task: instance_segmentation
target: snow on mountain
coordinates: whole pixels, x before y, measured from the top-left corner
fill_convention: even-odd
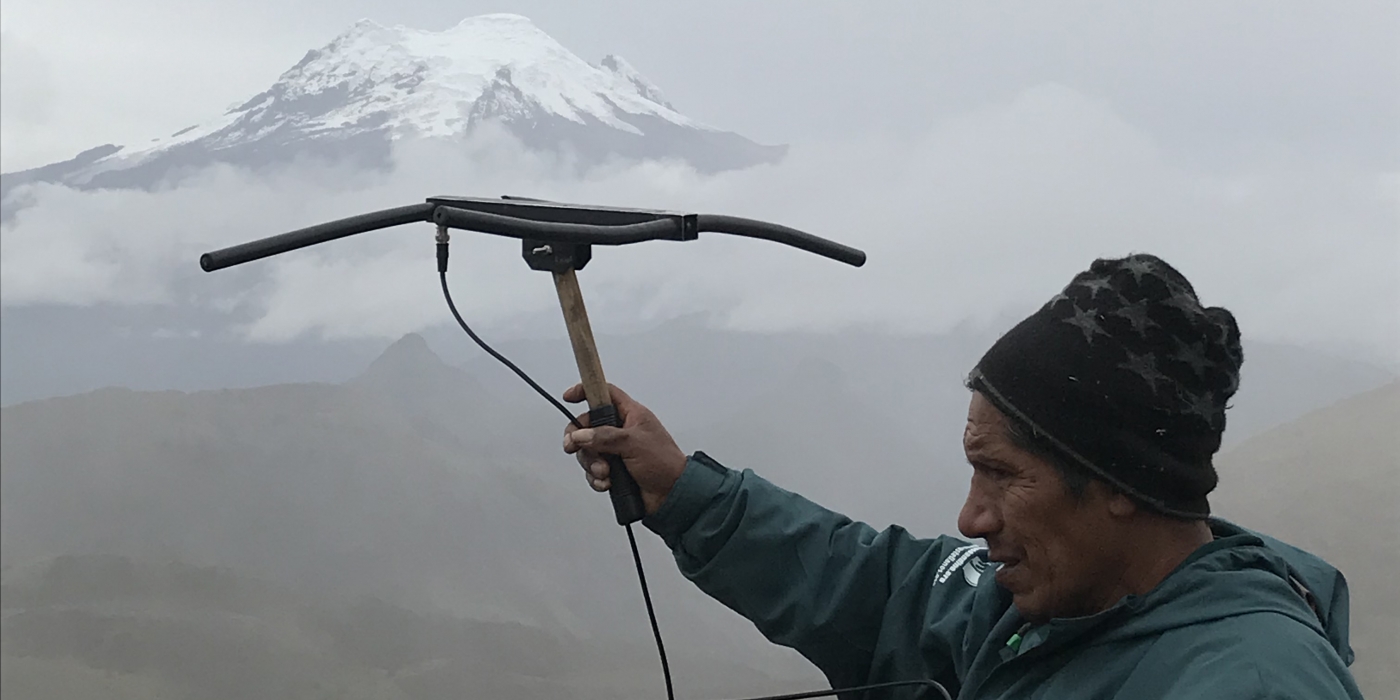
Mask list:
[[[670,102],[666,100],[660,89],[645,78],[622,57],[610,54],[604,57],[600,64],[601,67],[609,71],[614,75],[628,82],[643,97],[654,103],[660,104],[668,109],[675,110]]]
[[[679,113],[658,88],[621,57],[609,54],[597,66],[578,57],[524,17],[510,13],[469,17],[450,29],[436,32],[360,20],[320,49],[311,50],[269,88],[216,117],[135,149],[109,145],[87,151],[72,160],[4,176],[3,192],[30,181],[62,182],[77,187],[148,187],[185,169],[221,161],[255,168],[303,155],[383,163],[392,140],[461,137],[485,121],[499,122],[533,149],[568,149],[590,163],[607,157],[684,159],[705,172],[740,168],[780,159],[785,148],[759,145],[738,135],[704,125]]]
[[[229,140],[274,130],[291,121],[306,133],[388,126],[395,136],[452,136],[471,124],[471,116],[509,116],[534,107],[581,124],[589,117],[614,128],[640,134],[639,130],[619,117],[618,113],[656,116],[684,127],[704,128],[655,99],[661,93],[622,59],[610,56],[600,67],[588,64],[520,15],[496,14],[469,18],[445,31],[433,32],[403,27],[386,27],[363,19],[323,48],[310,51],[301,62],[283,74],[271,89],[258,95],[216,120],[154,146],[150,151],[213,136],[240,122],[249,127],[229,135]],[[479,109],[482,97],[499,99],[505,91],[521,96],[520,111]],[[338,97],[320,109],[314,104]]]

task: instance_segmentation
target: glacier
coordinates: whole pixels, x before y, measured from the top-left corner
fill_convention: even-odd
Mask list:
[[[0,176],[0,198],[25,183],[54,182],[81,189],[155,187],[211,164],[226,163],[254,170],[304,157],[351,162],[363,167],[385,167],[391,143],[403,139],[461,139],[486,122],[497,122],[529,148],[570,153],[585,166],[613,158],[678,160],[709,173],[781,161],[787,147],[764,145],[687,117],[668,101],[660,89],[620,56],[608,55],[595,65],[574,54],[522,15],[497,13],[469,17],[446,30],[432,31],[362,19],[282,73],[268,89],[241,102],[220,115],[132,149],[109,143],[83,152],[71,160]]]

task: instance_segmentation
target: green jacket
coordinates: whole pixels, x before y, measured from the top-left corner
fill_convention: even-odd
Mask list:
[[[937,680],[959,699],[1308,700],[1362,697],[1348,669],[1353,657],[1348,641],[1348,593],[1343,575],[1321,559],[1273,539],[1215,519],[1211,523],[1218,539],[1196,551],[1154,590],[1140,597],[1131,595],[1099,614],[1027,627],[989,571],[985,548],[949,536],[918,540],[896,525],[880,532],[773,485],[750,471],[733,471],[697,452],[659,511],[643,522],[670,547],[683,574],[708,594],[751,621],[772,642],[795,649],[823,671],[834,688],[923,677]],[[916,697],[912,688],[885,697]]]

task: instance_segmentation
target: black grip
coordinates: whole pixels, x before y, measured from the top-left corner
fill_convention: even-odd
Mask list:
[[[642,520],[646,515],[645,506],[640,487],[627,469],[621,456],[609,454],[604,456],[609,465],[609,478],[611,483],[609,492],[618,524],[627,525]],[[589,426],[620,426],[620,421],[615,407],[611,405],[603,405],[588,412]]]
[[[206,253],[199,258],[201,267],[206,273],[297,249],[356,234],[409,223],[430,221],[435,205],[428,202],[372,212],[337,220],[242,244]]]
[[[788,245],[858,267],[866,262],[866,254],[861,250],[795,229],[776,224],[733,216],[701,214],[697,216],[697,231],[722,233],[768,240]]]
[[[615,245],[654,240],[682,240],[682,225],[673,220],[663,219],[627,225],[602,225],[540,221],[440,205],[434,215],[434,222],[445,227],[481,232],[510,237],[567,243]]]

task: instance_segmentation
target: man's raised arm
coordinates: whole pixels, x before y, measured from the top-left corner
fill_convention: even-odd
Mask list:
[[[965,667],[961,644],[975,587],[963,578],[962,566],[983,552],[958,538],[916,539],[897,526],[880,532],[776,486],[749,471],[730,470],[702,452],[686,457],[674,445],[653,414],[614,388],[613,398],[623,416],[623,428],[569,429],[564,449],[579,455],[594,489],[607,490],[606,467],[595,455],[619,453],[643,490],[648,514],[644,524],[665,539],[684,575],[711,596],[755,624],[769,641],[795,649],[819,667],[835,687],[917,677],[955,680],[954,668]],[[910,648],[924,648],[927,668],[907,668]],[[564,398],[575,401],[581,395],[572,389]]]

